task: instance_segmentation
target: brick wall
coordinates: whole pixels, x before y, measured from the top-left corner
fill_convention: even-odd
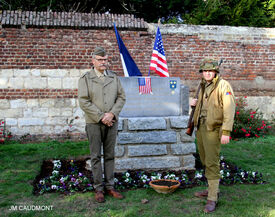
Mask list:
[[[27,132],[18,118],[36,118],[30,113],[41,107],[47,111],[47,118],[53,118],[52,111],[45,109],[44,100],[50,100],[51,109],[57,109],[59,100],[70,100],[70,114],[73,119],[78,106],[76,101],[78,76],[91,67],[91,53],[94,48],[99,45],[103,46],[109,54],[109,68],[123,75],[115,34],[111,23],[116,22],[120,34],[126,46],[137,64],[143,75],[147,75],[155,36],[156,25],[147,23],[142,20],[126,15],[97,15],[91,14],[49,13],[19,12],[4,11],[0,13],[0,109],[8,112],[2,112],[0,118],[10,118],[10,125],[16,133]],[[170,76],[180,77],[183,84],[189,86],[192,96],[201,76],[198,71],[200,61],[206,57],[217,58],[223,58],[223,63],[221,67],[221,73],[223,77],[230,81],[234,89],[236,96],[247,96],[253,106],[258,106],[269,118],[274,111],[275,101],[275,28],[267,28],[236,27],[220,26],[167,25],[160,25]],[[62,111],[58,115],[63,121],[59,122],[60,129],[66,125],[66,121],[62,119]],[[35,131],[43,134],[43,129]],[[56,123],[51,130],[55,131]],[[261,104],[256,103],[261,98]],[[34,120],[31,126],[36,126]]]

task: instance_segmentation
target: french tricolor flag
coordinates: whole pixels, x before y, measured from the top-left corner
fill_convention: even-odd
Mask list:
[[[119,47],[120,55],[122,63],[124,74],[125,77],[134,76],[142,76],[141,72],[140,71],[129,53],[122,40],[116,28],[116,26],[114,22],[114,27],[117,40],[118,45]]]

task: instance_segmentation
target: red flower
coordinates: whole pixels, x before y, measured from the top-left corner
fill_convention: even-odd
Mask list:
[[[264,124],[261,126],[266,126],[266,124]]]
[[[271,127],[272,126],[268,126],[266,127],[270,129]]]
[[[250,120],[248,117],[248,122]]]
[[[241,113],[238,111],[235,113],[238,115]]]
[[[242,128],[242,131],[245,132],[246,132],[246,129]]]
[[[249,137],[251,135],[248,133],[244,135],[247,137]]]
[[[4,124],[4,121],[1,123]]]
[[[262,130],[260,129],[262,128],[257,128],[258,131]]]
[[[253,115],[250,116],[253,120],[254,116]]]
[[[247,98],[247,96],[244,96],[244,98]]]
[[[231,140],[232,138],[230,135],[229,139]]]
[[[261,137],[256,134],[255,135],[257,137]]]

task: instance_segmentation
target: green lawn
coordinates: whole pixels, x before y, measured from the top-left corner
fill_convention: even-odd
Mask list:
[[[202,212],[205,202],[204,200],[193,197],[194,192],[203,189],[203,187],[197,187],[189,189],[179,189],[172,194],[168,195],[159,194],[151,189],[144,189],[132,190],[122,193],[126,198],[120,201],[107,197],[107,201],[103,204],[99,204],[94,201],[94,192],[84,193],[78,193],[73,195],[67,196],[58,193],[44,194],[40,196],[34,196],[32,193],[32,182],[39,172],[41,164],[44,159],[57,158],[70,158],[89,154],[89,150],[87,142],[66,142],[64,143],[54,142],[34,144],[8,144],[0,146],[0,216],[96,216],[100,217],[105,216],[116,216],[120,217],[127,216],[131,217],[138,216],[166,217],[171,216],[241,216],[248,217],[253,216],[257,217],[262,216],[275,216],[275,136],[270,136],[265,138],[236,141],[230,143],[222,146],[222,153],[227,160],[244,169],[262,172],[267,183],[263,185],[246,185],[242,184],[230,186],[221,186],[221,194],[217,210],[214,214],[207,215]],[[11,208],[17,206],[25,206],[52,206],[52,210],[48,211],[12,211]],[[142,199],[150,200],[147,204],[141,204]]]

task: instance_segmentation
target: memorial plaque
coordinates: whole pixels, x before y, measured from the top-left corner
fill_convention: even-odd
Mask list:
[[[152,94],[140,94],[139,91],[138,77],[120,77],[121,82],[126,94],[126,103],[123,108],[120,114],[121,117],[142,117],[165,116],[177,116],[182,115],[183,106],[182,105],[182,99],[187,97],[188,100],[189,95],[182,97],[183,88],[181,88],[180,78],[176,77],[170,77],[166,78],[160,77],[151,77]]]

